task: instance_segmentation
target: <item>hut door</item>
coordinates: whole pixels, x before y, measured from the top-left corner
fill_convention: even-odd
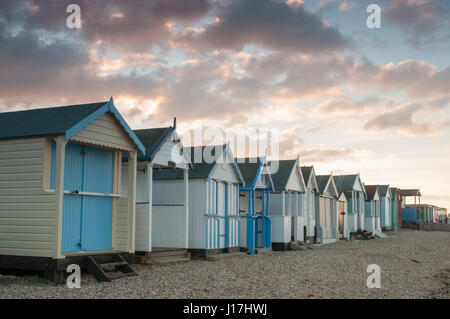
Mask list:
[[[112,215],[113,171],[113,152],[81,145],[68,143],[66,147],[66,152],[64,180],[63,220],[62,231],[62,252],[69,252],[111,249]]]
[[[217,194],[218,212],[217,212],[220,217],[219,222],[219,247],[217,248],[225,248],[226,238],[226,233],[227,215],[228,215],[226,211],[227,201],[227,194],[226,183],[220,182],[218,182],[217,185],[218,189],[217,190]]]
[[[343,234],[344,232],[344,213],[345,215],[344,208],[344,202],[340,201],[339,202],[339,208],[338,212],[339,222],[339,234]]]

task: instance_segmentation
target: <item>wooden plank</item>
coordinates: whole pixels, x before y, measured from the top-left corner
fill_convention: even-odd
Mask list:
[[[15,159],[32,158],[36,158],[43,157],[43,150],[27,150],[25,151],[16,151],[4,152],[0,152],[0,160],[9,159]]]
[[[20,173],[7,174],[3,173],[5,174],[0,174],[0,181],[16,181],[20,180],[23,181],[37,181],[42,180],[42,173],[24,173],[18,174]]]

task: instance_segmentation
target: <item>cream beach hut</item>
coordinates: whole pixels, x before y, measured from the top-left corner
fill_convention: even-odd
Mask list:
[[[68,264],[77,264],[90,270],[98,280],[106,281],[116,278],[106,274],[104,264],[111,263],[125,274],[134,274],[127,262],[133,261],[135,250],[135,208],[137,151],[145,152],[145,148],[119,113],[111,100],[105,102],[4,113],[0,113],[0,268],[7,268],[44,271],[47,278],[61,283]],[[127,196],[121,192],[121,154],[128,154],[130,164],[126,173],[128,177]]]

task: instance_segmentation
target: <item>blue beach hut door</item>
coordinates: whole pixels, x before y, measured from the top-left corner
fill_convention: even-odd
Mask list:
[[[114,161],[114,155],[113,151],[95,148],[77,144],[67,143],[66,150],[64,180],[63,216],[62,235],[62,252],[70,252],[100,250],[107,250],[112,249],[111,243],[112,227],[112,204]]]

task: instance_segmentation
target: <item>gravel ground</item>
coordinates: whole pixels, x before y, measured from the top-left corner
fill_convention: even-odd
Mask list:
[[[262,254],[212,262],[204,261],[193,261],[189,263],[166,266],[134,266],[140,276],[120,279],[111,283],[97,283],[90,274],[82,274],[81,289],[70,289],[63,285],[56,285],[31,277],[0,276],[0,298],[450,298],[450,232],[402,230],[398,233],[388,233],[389,239],[343,241],[322,246],[315,246],[313,250],[281,252],[267,252]],[[381,289],[367,289],[366,282],[368,275],[365,268],[370,264],[378,264],[381,268]]]

